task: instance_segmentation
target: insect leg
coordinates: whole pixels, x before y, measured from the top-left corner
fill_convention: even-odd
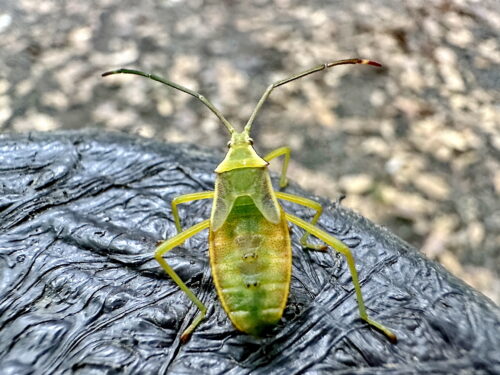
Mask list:
[[[266,155],[263,159],[268,162],[273,159],[282,155],[284,155],[284,159],[282,168],[282,172],[280,178],[280,188],[283,188],[287,186],[288,181],[286,175],[290,158],[290,154],[291,152],[290,148],[285,146],[286,147],[281,147],[273,151]]]
[[[181,289],[181,290],[185,292],[189,299],[199,308],[200,312],[198,316],[193,321],[184,331],[181,336],[181,341],[183,342],[187,341],[192,332],[203,319],[205,316],[207,308],[186,285],[172,268],[167,263],[163,257],[163,255],[197,233],[209,227],[210,223],[210,219],[208,219],[185,230],[164,242],[155,249],[154,257],[165,271]]]
[[[207,191],[205,192],[200,192],[189,194],[182,195],[174,198],[172,201],[171,205],[176,227],[178,233],[181,233],[182,229],[181,228],[180,219],[177,206],[178,204],[204,199],[212,199],[214,195],[214,191]]]
[[[349,267],[356,295],[360,317],[368,323],[382,332],[393,342],[397,341],[396,335],[390,330],[381,324],[371,319],[367,314],[355,266],[354,258],[349,248],[344,243],[309,223],[291,214],[285,213],[287,220],[297,225],[316,237],[320,239],[329,245],[335,250],[345,256]]]
[[[275,191],[276,197],[280,199],[292,202],[312,209],[316,211],[315,215],[310,223],[311,225],[315,225],[319,219],[322,213],[323,209],[321,204],[312,200],[302,197],[290,194]],[[302,237],[300,241],[302,246],[310,249],[324,251],[328,248],[324,245],[317,245],[307,242],[307,239],[310,233],[306,231],[306,232]]]

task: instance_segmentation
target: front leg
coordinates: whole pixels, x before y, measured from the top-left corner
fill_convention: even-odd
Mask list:
[[[290,148],[285,146],[286,147],[281,147],[273,151],[266,155],[263,159],[268,162],[273,159],[282,155],[284,155],[284,159],[282,168],[282,172],[280,178],[280,188],[283,188],[287,186],[288,181],[286,175],[291,152]]]

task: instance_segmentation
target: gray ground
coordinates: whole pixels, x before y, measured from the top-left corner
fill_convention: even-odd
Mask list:
[[[101,79],[100,72],[124,66],[157,73],[206,94],[237,127],[244,123],[267,84],[325,61],[358,56],[383,62],[383,70],[365,66],[338,67],[275,90],[257,119],[253,134],[257,149],[264,153],[282,145],[290,145],[294,150],[289,177],[314,193],[336,199],[342,193],[348,194],[344,204],[389,228],[499,303],[500,299],[500,160],[500,3],[496,1],[437,0],[331,1],[311,1],[287,0],[242,2],[222,1],[42,0],[1,0],[0,11],[0,131],[75,129],[92,126],[178,142],[191,142],[223,150],[228,138],[214,116],[191,97],[138,77],[117,76]]]

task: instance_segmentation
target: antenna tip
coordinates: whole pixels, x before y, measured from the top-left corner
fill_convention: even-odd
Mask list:
[[[382,67],[382,64],[379,63],[371,60],[363,59],[362,59],[360,63],[363,64],[371,65],[374,66],[378,67]]]

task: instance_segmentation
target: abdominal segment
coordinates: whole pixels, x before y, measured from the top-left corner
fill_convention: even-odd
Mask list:
[[[270,325],[274,324],[281,318],[288,296],[291,273],[291,253],[290,240],[287,225],[282,212],[282,220],[277,224],[271,223],[264,218],[252,201],[238,198],[227,220],[219,230],[210,233],[210,261],[214,280],[221,303],[233,323],[239,330],[258,336]]]

